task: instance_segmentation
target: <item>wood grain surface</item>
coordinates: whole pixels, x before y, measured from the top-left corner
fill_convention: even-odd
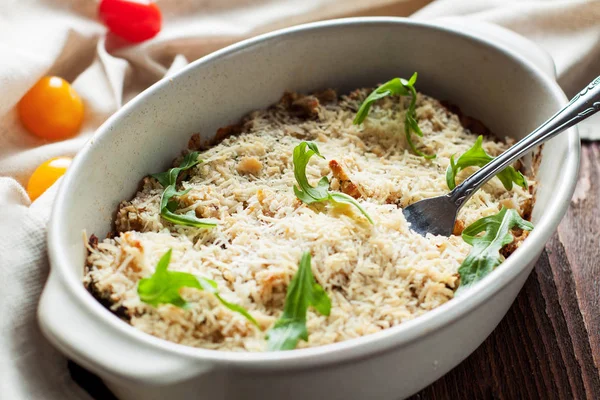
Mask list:
[[[492,334],[471,356],[444,377],[411,398],[413,400],[420,399],[600,399],[600,143],[584,143],[582,149],[582,161],[577,187],[566,216],[547,245],[534,270],[509,312]],[[97,400],[110,400],[115,399],[98,378],[70,362],[71,375]]]

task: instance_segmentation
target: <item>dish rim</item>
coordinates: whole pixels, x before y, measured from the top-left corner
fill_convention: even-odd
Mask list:
[[[481,282],[470,289],[467,296],[459,296],[417,318],[379,332],[332,344],[283,352],[235,352],[192,347],[164,340],[146,333],[122,321],[98,302],[84,287],[81,281],[71,271],[74,267],[61,243],[61,221],[68,220],[69,189],[78,170],[85,164],[88,153],[97,150],[103,140],[107,139],[123,117],[150,96],[156,95],[174,80],[191,70],[241,51],[249,50],[256,45],[310,31],[347,26],[401,24],[436,30],[470,40],[491,48],[514,61],[539,78],[558,100],[566,104],[567,98],[556,82],[532,62],[500,44],[451,27],[440,26],[435,23],[398,17],[355,17],[309,23],[282,29],[247,39],[219,50],[194,61],[177,73],[157,82],[142,92],[107,119],[78,153],[64,177],[56,197],[49,224],[47,242],[52,274],[57,276],[73,301],[77,301],[97,322],[101,322],[120,334],[170,353],[200,361],[209,361],[215,365],[233,364],[263,368],[281,367],[285,363],[292,369],[315,365],[324,366],[374,355],[392,348],[403,346],[433,333],[458,320],[497,294],[523,271],[523,267],[536,260],[541,250],[562,219],[574,188],[578,171],[580,148],[577,130],[572,128],[567,131],[568,147],[561,185],[557,184],[557,193],[548,202],[546,210],[527,239],[512,255]]]

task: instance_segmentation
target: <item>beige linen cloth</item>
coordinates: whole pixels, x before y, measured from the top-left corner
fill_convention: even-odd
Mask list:
[[[46,226],[57,184],[31,205],[23,188],[29,176],[38,164],[51,157],[74,154],[105,119],[136,94],[165,75],[214,50],[248,36],[289,25],[321,19],[357,15],[409,15],[431,0],[278,0],[158,0],[164,14],[163,30],[155,39],[130,48],[111,37],[105,40],[105,28],[96,21],[96,2],[92,0],[0,0],[0,324],[0,399],[88,399],[88,395],[72,381],[66,367],[66,360],[42,337],[35,318],[38,298],[49,269],[45,246]],[[465,16],[498,24],[530,38],[551,54],[556,64],[559,83],[570,96],[600,73],[600,1],[560,0],[517,1],[503,0],[440,0],[430,4],[416,13],[413,17],[427,19],[442,16]],[[40,77],[47,74],[59,75],[72,82],[86,104],[85,122],[80,134],[71,139],[52,143],[43,141],[27,133],[20,125],[14,105]],[[600,125],[588,124],[582,133],[588,137],[600,137]]]

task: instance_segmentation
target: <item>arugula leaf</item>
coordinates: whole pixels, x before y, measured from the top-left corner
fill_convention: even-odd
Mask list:
[[[416,119],[416,107],[417,93],[414,85],[417,79],[417,73],[415,72],[408,81],[402,78],[395,78],[383,84],[374,90],[364,101],[361,105],[353,121],[355,125],[361,124],[366,118],[373,103],[380,99],[391,95],[406,96],[411,96],[411,101],[405,115],[405,120],[404,124],[405,130],[405,135],[408,143],[414,153],[427,159],[432,159],[436,157],[436,154],[429,155],[424,153],[417,149],[412,140],[411,135],[411,131],[418,136],[424,137]]]
[[[372,92],[369,95],[362,103],[353,121],[353,123],[357,125],[362,123],[367,116],[373,103],[382,98],[392,95],[407,96],[410,94],[407,88],[401,82],[400,78],[393,78],[393,79],[381,85]],[[416,77],[413,82],[413,84],[416,80]],[[415,77],[416,73],[412,75]]]
[[[473,247],[468,255],[459,268],[460,280],[460,285],[456,292],[457,294],[461,291],[482,279],[503,261],[500,252],[501,248],[515,240],[510,229],[517,228],[529,231],[533,229],[533,224],[521,218],[517,211],[513,209],[508,209],[503,207],[499,213],[494,215],[479,219],[464,230],[462,236],[465,241]],[[483,235],[479,236],[481,232],[485,232]]]
[[[291,350],[295,349],[299,340],[308,341],[308,334],[305,320],[293,319],[287,319],[281,318],[276,323],[269,331],[267,336],[268,342],[268,351]]]
[[[279,350],[289,350],[294,349],[300,339],[308,342],[308,332],[306,326],[306,314],[310,305],[322,315],[329,316],[331,308],[331,302],[328,296],[322,287],[315,280],[311,268],[311,257],[310,252],[304,252],[300,261],[299,267],[288,288],[285,302],[283,315],[280,318],[267,333],[268,345],[268,350],[272,351]]]
[[[311,156],[316,155],[324,159],[325,157],[321,155],[316,144],[312,142],[302,142],[295,147],[293,153],[294,175],[298,185],[293,187],[294,192],[297,198],[307,204],[319,202],[330,201],[335,204],[340,203],[354,205],[366,217],[371,224],[374,224],[371,218],[360,204],[352,197],[343,193],[329,191],[329,181],[327,177],[321,178],[316,187],[310,185],[306,176],[306,168]]]
[[[452,155],[446,173],[446,181],[450,190],[454,189],[456,185],[456,176],[460,170],[472,166],[483,167],[495,158],[486,153],[482,146],[483,137],[479,136],[474,145],[468,151],[464,153],[455,161]],[[496,175],[499,178],[506,190],[511,190],[513,186],[513,182],[522,187],[527,189],[528,185],[525,177],[513,167],[509,166]]]
[[[191,152],[185,156],[181,163],[179,167],[172,168],[164,172],[153,174],[151,176],[157,179],[162,186],[166,188],[171,185],[175,185],[178,176],[180,172],[187,170],[198,164],[203,161],[198,159],[199,152]]]
[[[161,304],[172,304],[178,307],[186,309],[189,307],[188,303],[181,297],[179,292],[181,288],[186,287],[204,290],[213,294],[226,307],[233,311],[241,314],[258,328],[259,326],[255,319],[241,306],[228,302],[222,298],[218,292],[218,288],[217,283],[212,280],[200,277],[198,278],[192,274],[188,273],[167,270],[171,257],[172,251],[170,248],[160,259],[153,275],[148,278],[144,278],[139,281],[137,291],[141,301],[155,307]]]
[[[310,185],[306,176],[306,168],[311,157],[316,154],[319,157],[325,159],[325,157],[321,155],[316,144],[312,142],[302,142],[294,148],[293,153],[294,175],[299,187],[294,186],[294,192],[300,200],[307,204],[328,200],[329,181],[326,176],[321,179],[315,188]]]
[[[179,307],[185,307],[186,303],[179,294],[179,289],[183,287],[190,287],[202,289],[195,277],[189,274],[178,272],[167,271],[172,252],[170,249],[162,256],[157,265],[154,274],[149,278],[144,278],[139,281],[137,290],[141,301],[154,306],[165,303],[173,304]]]
[[[176,201],[171,199],[175,196],[180,196],[184,195],[190,191],[190,189],[179,191],[176,190],[177,178],[180,172],[187,170],[202,162],[198,158],[199,152],[193,152],[186,155],[182,161],[179,167],[172,168],[164,172],[154,174],[150,175],[155,178],[164,188],[161,198],[161,203],[160,207],[161,215],[164,219],[175,224],[200,228],[211,228],[216,226],[217,222],[209,219],[201,219],[197,218],[194,211],[190,211],[185,214],[175,214],[178,205]]]

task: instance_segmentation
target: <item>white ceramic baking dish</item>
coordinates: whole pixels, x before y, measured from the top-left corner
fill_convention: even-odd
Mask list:
[[[275,353],[245,353],[221,352],[180,346],[142,333],[111,314],[86,291],[81,283],[85,253],[81,231],[104,236],[108,231],[119,201],[132,197],[143,176],[166,168],[196,131],[208,140],[220,126],[233,123],[246,113],[277,101],[285,90],[307,91],[332,87],[343,92],[419,71],[418,90],[459,105],[466,114],[479,118],[495,133],[520,138],[565,104],[566,97],[550,75],[530,61],[496,42],[460,32],[460,27],[448,27],[396,18],[358,18],[310,24],[286,29],[251,39],[212,54],[148,89],[111,117],[77,156],[62,183],[49,228],[48,246],[52,269],[39,306],[39,322],[46,336],[65,354],[102,377],[110,388],[122,399],[321,399],[397,399],[410,395],[442,376],[477,348],[501,320],[524,283],[545,244],[561,220],[573,191],[579,162],[579,142],[574,128],[545,144],[537,178],[539,182],[533,220],[536,227],[521,247],[504,263],[471,290],[423,316],[376,334],[322,347]]]

